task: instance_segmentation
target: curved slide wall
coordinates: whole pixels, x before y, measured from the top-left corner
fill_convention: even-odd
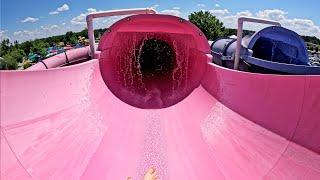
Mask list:
[[[48,69],[58,67],[66,64],[75,62],[76,61],[89,59],[89,47],[87,46],[85,47],[74,49],[69,50],[64,53],[58,54],[35,64],[27,69],[28,70],[33,70]]]
[[[98,61],[94,60],[77,65],[55,69],[32,71],[1,71],[1,179],[125,179],[129,176],[139,180],[148,167],[155,167],[161,179],[320,179],[319,131],[319,76],[281,76],[248,74],[225,69],[209,64],[203,84],[196,89],[186,98],[179,103],[165,109],[151,110],[138,109],[124,103],[113,95],[104,84],[100,74]]]
[[[205,89],[225,105],[254,122],[286,138],[304,146],[320,154],[320,133],[319,129],[320,125],[320,76],[291,76],[275,75],[253,74],[235,71],[219,67],[213,64],[210,64],[205,78],[202,83]]]

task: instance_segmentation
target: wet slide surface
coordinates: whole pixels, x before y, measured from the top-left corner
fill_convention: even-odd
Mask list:
[[[38,71],[1,72],[1,179],[126,179],[129,175],[135,179],[141,179],[145,171],[150,167],[155,167],[161,179],[320,179],[319,118],[319,77],[297,77],[293,79],[268,75],[259,76],[254,74],[240,73],[224,69],[209,64],[204,82],[181,102],[167,108],[155,110],[146,110],[133,107],[121,101],[110,92],[102,80],[97,59],[81,64],[63,68]],[[283,92],[284,86],[295,89],[295,96]],[[291,109],[281,111],[277,109],[285,104],[291,103]],[[249,89],[262,91],[244,94]],[[300,94],[308,92],[311,88],[307,98]],[[278,98],[275,92],[284,93]],[[309,113],[305,114],[306,107]],[[251,86],[246,88],[250,82]]]

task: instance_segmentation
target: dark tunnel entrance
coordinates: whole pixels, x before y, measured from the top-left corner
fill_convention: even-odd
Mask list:
[[[98,49],[101,53],[99,60],[99,64],[102,77],[107,86],[113,94],[126,103],[135,107],[146,109],[154,109],[165,108],[176,104],[185,98],[196,88],[200,85],[202,77],[205,73],[210,51],[208,43],[206,39],[198,29],[190,23],[173,16],[155,15],[137,15],[119,21],[110,27],[110,31],[105,32],[100,41]]]
[[[147,85],[151,82],[164,81],[172,78],[172,74],[175,67],[176,61],[175,53],[173,48],[169,44],[163,40],[153,38],[151,39],[144,40],[140,46],[140,48],[136,50],[137,63],[141,73],[143,82]]]

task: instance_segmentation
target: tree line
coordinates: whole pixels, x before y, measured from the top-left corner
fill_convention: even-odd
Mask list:
[[[87,39],[88,37],[88,33],[87,28],[79,32],[74,32],[70,31],[63,35],[54,36],[45,38],[37,39],[20,43],[17,41],[11,42],[7,39],[2,40],[0,46],[0,58],[1,56],[0,65],[0,70],[14,70],[18,68],[18,64],[24,62],[27,58],[30,53],[37,54],[42,58],[45,58],[48,53],[47,50],[50,47],[55,46],[59,46],[63,41],[63,45],[69,45],[73,46],[80,43],[79,41],[79,37]],[[100,37],[104,33],[105,29],[97,29],[94,31],[95,37]]]

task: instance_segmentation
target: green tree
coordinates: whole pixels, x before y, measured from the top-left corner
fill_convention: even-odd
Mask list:
[[[42,40],[35,40],[32,45],[31,52],[36,53],[42,56],[43,57],[45,57],[47,54],[47,48],[50,46],[49,43],[46,42]]]
[[[85,29],[81,31],[78,33],[77,34],[78,36],[82,36],[83,37],[88,38],[88,30],[86,27]]]
[[[9,39],[5,39],[1,41],[0,48],[0,57],[1,57],[8,53],[8,52],[10,48],[10,43]]]
[[[21,62],[19,63],[23,62],[24,58],[26,55],[22,49],[13,49],[3,56],[3,59],[1,59],[1,66],[0,64],[1,69],[8,70],[14,70],[18,68],[18,63]]]
[[[31,51],[32,45],[33,44],[29,41],[25,41],[27,42],[24,42],[18,45],[18,47],[24,51],[26,55],[27,54],[28,55]]]
[[[17,60],[8,54],[7,54],[5,55],[4,55],[2,59],[0,61],[0,66],[1,70],[14,70],[18,68],[18,64]]]
[[[302,37],[305,41],[313,44],[320,45],[320,39],[316,38],[318,37],[312,36],[302,36]]]
[[[76,36],[72,36],[70,39],[69,45],[70,44],[72,44],[73,45],[78,43],[78,40]]]
[[[68,33],[67,31],[64,38],[65,42],[69,42],[71,38],[74,34],[72,31],[68,31]]]
[[[26,55],[22,49],[15,49],[11,51],[7,54],[9,55],[13,58],[18,62],[22,62],[24,57],[26,56]]]
[[[71,31],[70,31],[66,33],[64,38],[64,42],[67,44],[76,44],[77,42],[77,37],[75,33]]]
[[[195,12],[189,15],[189,21],[196,25],[200,30],[204,33],[208,40],[214,40],[224,35],[224,31],[225,29],[222,22],[221,22],[213,15],[208,11],[198,11],[200,12]]]
[[[237,29],[233,29],[225,28],[224,32],[224,36],[227,37],[231,36],[232,35],[237,35]],[[247,35],[251,35],[255,33],[255,31],[247,30],[243,30],[243,37]]]

